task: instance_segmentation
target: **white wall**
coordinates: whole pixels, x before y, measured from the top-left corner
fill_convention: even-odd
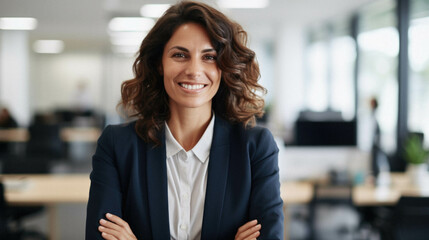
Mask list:
[[[120,88],[122,82],[133,77],[132,68],[134,57],[109,54],[85,52],[67,52],[65,53],[52,55],[48,54],[32,54],[31,95],[31,108],[33,112],[44,112],[51,111],[57,108],[70,108],[74,107],[74,97],[76,93],[78,84],[84,80],[87,84],[87,88],[93,107],[97,110],[107,114],[109,124],[119,122],[119,118],[116,111],[116,107],[120,99]]]
[[[102,101],[101,97],[103,80],[103,55],[96,53],[64,53],[62,54],[34,54],[32,57],[32,72],[30,80],[31,85],[32,107],[33,111],[49,111],[58,108],[70,108],[73,104],[73,97],[77,90],[78,82],[87,82],[87,87],[93,106],[97,109],[101,108]]]
[[[291,129],[299,111],[301,110],[304,104],[304,93],[303,87],[304,81],[303,77],[304,47],[305,39],[304,30],[304,26],[299,23],[289,23],[278,24],[275,37],[274,58],[274,87],[274,95],[273,116],[271,120],[273,124],[274,131],[280,133],[281,137],[289,138],[291,134]]]
[[[132,66],[134,62],[134,56],[123,56],[110,54],[106,56],[105,61],[104,78],[103,85],[103,94],[102,98],[104,103],[103,109],[107,116],[107,124],[116,123],[120,121],[119,115],[117,114],[116,107],[119,102],[121,98],[121,83],[132,78],[133,78]]]
[[[0,104],[5,105],[9,110],[20,126],[27,126],[30,120],[29,94],[29,61],[28,38],[28,33],[25,31],[11,31],[0,31]]]

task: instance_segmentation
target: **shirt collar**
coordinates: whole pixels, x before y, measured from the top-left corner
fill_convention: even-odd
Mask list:
[[[181,151],[182,149],[185,150],[182,147],[176,140],[172,134],[169,128],[167,123],[165,122],[165,131],[166,139],[165,137],[166,145],[166,154],[167,158],[169,158]]]
[[[210,152],[213,137],[215,114],[213,113],[211,120],[204,133],[198,142],[191,150],[202,163],[203,163],[208,159]],[[172,134],[169,128],[167,123],[165,123],[166,145],[166,155],[168,159],[182,150],[186,152],[183,148],[177,141]]]

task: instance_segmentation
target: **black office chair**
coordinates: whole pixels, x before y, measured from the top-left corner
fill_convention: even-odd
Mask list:
[[[429,233],[429,197],[401,197],[395,208],[393,216],[393,231],[395,240],[424,240],[428,239]]]
[[[55,123],[37,123],[30,126],[29,129],[30,138],[27,144],[26,155],[32,157],[39,157],[44,158],[49,161],[53,161],[62,158],[64,155],[64,145],[60,137],[60,128],[59,124]]]

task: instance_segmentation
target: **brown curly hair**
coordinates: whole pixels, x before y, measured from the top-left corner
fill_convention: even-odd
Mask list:
[[[245,126],[255,126],[255,116],[259,117],[263,115],[264,100],[257,92],[264,94],[267,90],[257,83],[260,75],[259,68],[253,51],[246,47],[247,41],[247,34],[240,25],[230,20],[223,14],[217,10],[205,4],[191,1],[182,1],[168,9],[143,40],[133,67],[135,78],[122,83],[121,89],[122,101],[118,104],[125,109],[129,117],[137,118],[135,127],[137,134],[145,141],[160,145],[157,133],[162,129],[164,122],[170,118],[169,98],[164,88],[163,78],[160,72],[160,68],[164,47],[178,27],[184,23],[191,22],[199,24],[205,28],[217,53],[217,64],[222,72],[220,87],[212,102],[212,108],[216,114],[232,123],[241,123]]]

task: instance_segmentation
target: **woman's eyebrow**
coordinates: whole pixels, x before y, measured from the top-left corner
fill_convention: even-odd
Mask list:
[[[203,53],[212,52],[216,52],[216,50],[212,48],[208,48],[210,49],[205,49],[201,52]]]
[[[174,49],[177,49],[181,51],[188,52],[190,52],[187,48],[179,46],[175,46],[171,48],[170,48],[169,52],[170,51]],[[208,48],[201,51],[203,53],[212,52],[216,52],[216,50],[212,48]]]
[[[189,52],[189,50],[183,47],[179,46],[175,46],[169,49],[171,50],[168,51],[174,50],[172,49],[177,49],[185,52]]]

